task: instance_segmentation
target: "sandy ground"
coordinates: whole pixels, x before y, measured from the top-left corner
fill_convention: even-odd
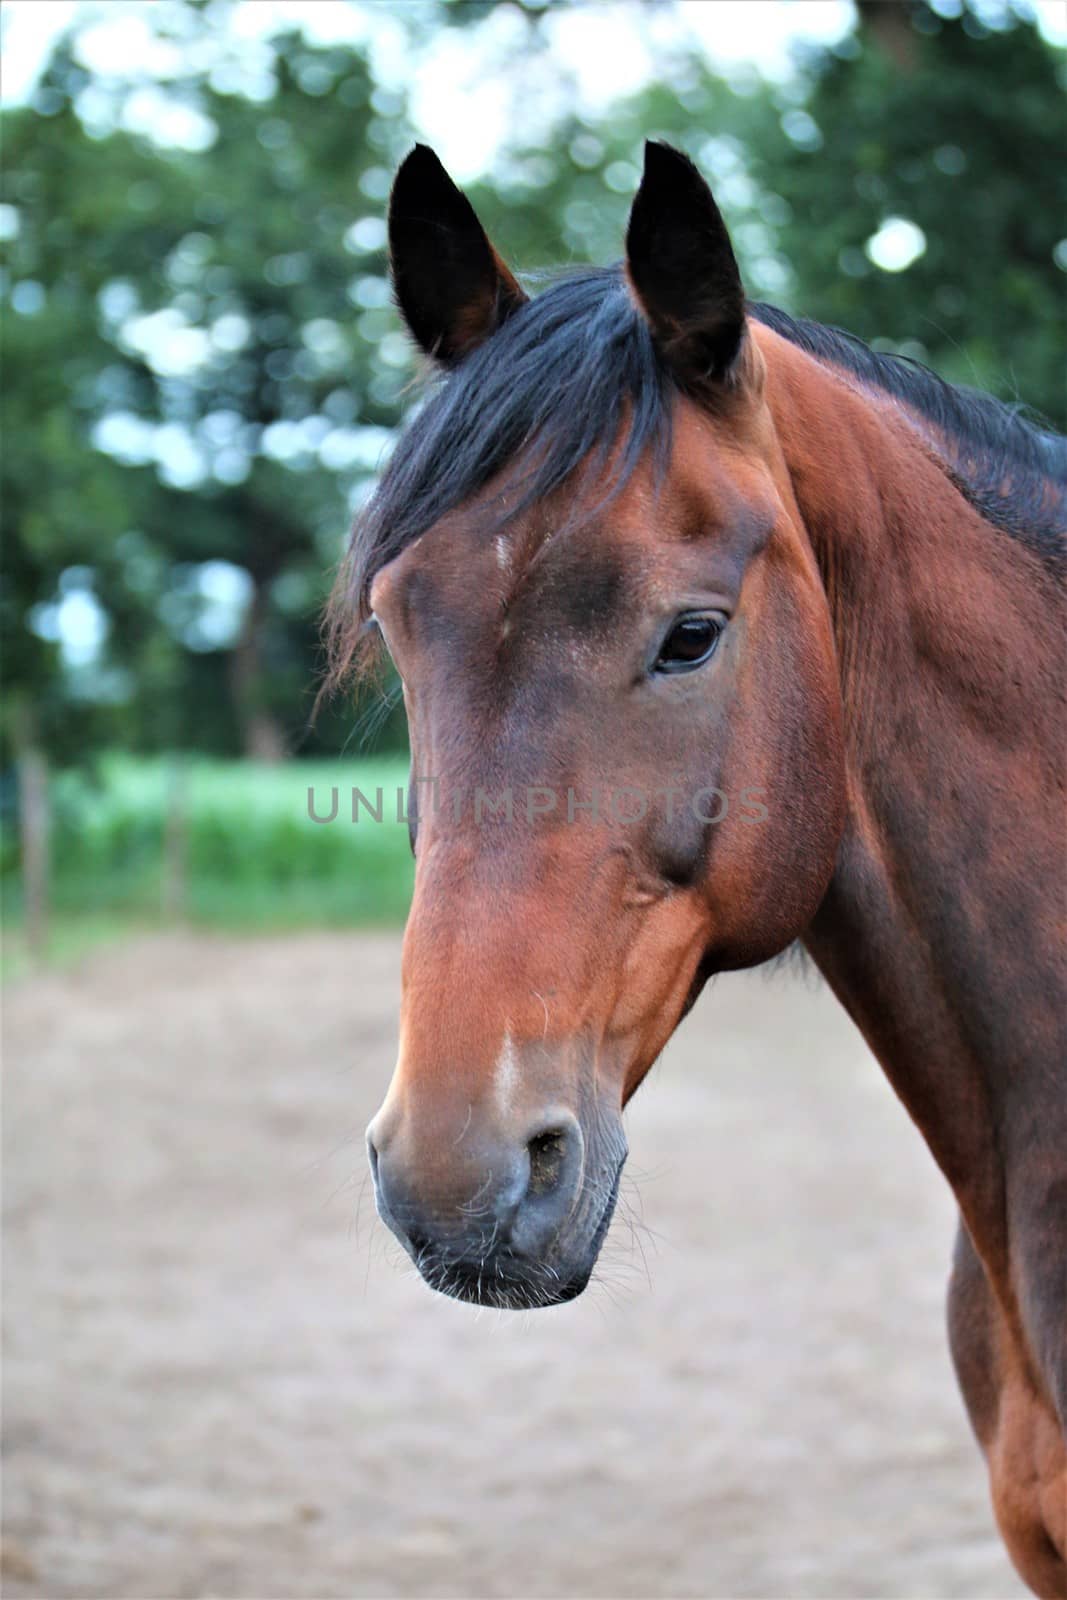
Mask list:
[[[384,1089],[394,1051],[398,945],[393,938],[341,936],[262,941],[175,937],[99,953],[74,970],[21,981],[7,993],[5,1018],[6,1596],[101,1597],[526,1596],[1003,1597],[1021,1594],[993,1531],[982,1468],[957,1396],[943,1335],[943,1295],[954,1209],[916,1134],[828,992],[784,977],[724,979],[705,997],[632,1107],[626,1206],[645,1226],[615,1222],[599,1284],[571,1307],[525,1315],[478,1312],[431,1295],[403,1264],[365,1194],[361,1131]]]

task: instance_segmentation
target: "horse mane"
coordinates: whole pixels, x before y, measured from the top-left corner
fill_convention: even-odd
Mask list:
[[[596,451],[604,461],[622,436],[611,494],[621,492],[646,449],[666,450],[676,386],[658,358],[648,326],[631,297],[621,265],[572,271],[554,280],[431,390],[403,432],[370,500],[358,516],[326,615],[327,689],[335,687],[373,651],[376,633],[369,613],[368,592],[377,573],[451,510],[473,497],[520,456],[528,462],[520,474],[510,475],[484,514],[489,530],[500,526],[560,487],[580,463]],[[934,425],[951,480],[985,519],[1054,564],[1062,558],[1066,520],[1067,440],[1044,429],[1016,409],[981,393],[953,387],[916,361],[876,353],[855,336],[787,314],[763,303],[749,303],[747,314],[819,360],[849,372],[863,384],[885,392]]]
[[[790,316],[769,304],[749,303],[748,314],[817,359],[847,371],[865,385],[886,393],[934,425],[939,453],[952,452],[946,466],[956,487],[984,518],[1053,564],[1063,560],[1067,527],[1067,438],[1051,431],[1019,404],[1006,404],[978,390],[952,385],[921,363],[905,356],[877,353],[857,337],[839,329]]]

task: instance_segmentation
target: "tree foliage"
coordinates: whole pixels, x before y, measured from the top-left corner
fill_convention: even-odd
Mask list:
[[[4,484],[9,681],[35,692],[45,733],[71,754],[85,741],[87,713],[95,734],[148,748],[176,744],[268,754],[303,737],[324,574],[335,559],[352,492],[374,470],[399,411],[406,356],[389,310],[380,213],[402,133],[390,98],[374,87],[364,56],[350,49],[314,51],[292,34],[277,40],[270,100],[215,86],[208,71],[169,89],[199,117],[208,148],[167,148],[130,132],[88,130],[77,108],[90,83],[67,47],[56,55],[32,105],[5,118],[4,200],[17,232],[8,249],[7,289]],[[58,610],[80,592],[85,615],[107,619],[107,650],[93,671],[64,669],[55,639]]]
[[[1063,235],[1067,204],[1067,165],[1062,158],[1064,135],[1063,64],[1033,28],[1008,11],[996,31],[968,12],[943,19],[925,7],[883,6],[875,0],[873,25],[810,63],[811,88],[799,113],[788,109],[754,144],[752,168],[759,182],[773,187],[785,203],[777,240],[795,278],[790,296],[803,314],[919,356],[947,378],[1032,407],[1062,430],[1067,423],[1062,354],[1067,333]],[[920,229],[926,246],[906,271],[880,270],[865,248],[889,219],[900,219]]]

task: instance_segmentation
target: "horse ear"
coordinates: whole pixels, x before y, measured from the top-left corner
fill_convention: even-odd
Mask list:
[[[666,144],[647,141],[642,180],[631,211],[626,242],[629,281],[664,358],[684,386],[725,379],[738,355],[744,330],[745,301],[739,270],[724,221],[709,187],[693,163],[686,156]]]
[[[525,302],[527,297],[493,249],[468,199],[453,183],[435,153],[425,145],[416,145],[399,168],[391,193],[389,209],[389,236],[392,278],[398,305],[410,331],[422,350],[446,366],[452,366],[492,334],[499,325]]]

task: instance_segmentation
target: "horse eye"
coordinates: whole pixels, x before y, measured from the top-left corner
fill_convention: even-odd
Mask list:
[[[713,616],[701,615],[690,615],[679,618],[670,629],[659,651],[653,670],[658,673],[676,673],[694,670],[711,658],[724,626],[723,621]]]

